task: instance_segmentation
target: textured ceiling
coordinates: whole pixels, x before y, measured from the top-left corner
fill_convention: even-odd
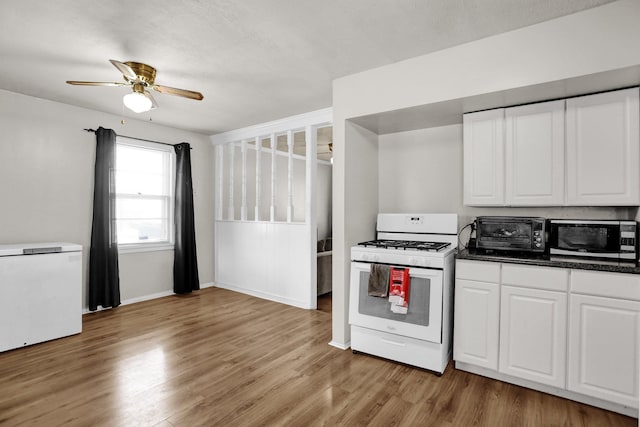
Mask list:
[[[0,2],[0,88],[16,92],[133,118],[138,118],[207,134],[212,134],[331,106],[332,79],[551,19],[610,2],[606,0],[301,0],[184,0],[139,0],[134,2],[121,0],[22,0]],[[123,110],[121,97],[131,89],[124,87],[82,87],[66,85],[65,80],[121,81],[121,74],[109,63],[109,59],[143,62],[156,67],[158,84],[200,91],[206,97],[200,102],[154,93],[159,109],[139,115]]]

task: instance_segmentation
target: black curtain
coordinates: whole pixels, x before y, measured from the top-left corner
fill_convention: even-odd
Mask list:
[[[89,273],[89,309],[94,312],[99,305],[103,307],[115,307],[121,304],[120,295],[117,239],[114,220],[115,216],[115,164],[116,134],[113,130],[100,127],[96,132],[97,139],[95,169],[92,233],[91,238]]]
[[[199,282],[196,249],[194,215],[190,149],[190,145],[185,143],[174,145],[176,156],[175,210],[174,208],[175,234],[174,271],[174,292],[179,295],[199,289]]]

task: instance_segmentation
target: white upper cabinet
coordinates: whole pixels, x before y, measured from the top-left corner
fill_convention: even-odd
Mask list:
[[[564,179],[565,101],[561,100],[521,106],[505,109],[506,139],[505,137],[506,204],[516,206],[548,206],[564,204]]]
[[[484,206],[640,206],[640,133],[639,88],[633,88],[561,100],[465,114],[463,118],[464,186],[464,205]]]
[[[569,205],[603,205],[607,206],[640,204],[639,93],[638,88],[567,99],[567,196]]]
[[[471,205],[499,206],[504,204],[504,109],[496,109],[466,114],[463,118],[463,130],[464,138],[463,149],[464,171],[464,204]]]

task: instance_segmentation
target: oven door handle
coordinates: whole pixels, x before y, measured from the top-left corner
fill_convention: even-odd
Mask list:
[[[442,275],[442,270],[435,270],[420,268],[409,268],[409,273],[411,277],[429,278],[433,278],[438,277]],[[363,262],[355,261],[351,261],[352,266],[360,271],[369,272],[372,264]]]

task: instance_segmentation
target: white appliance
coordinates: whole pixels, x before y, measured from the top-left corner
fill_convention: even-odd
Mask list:
[[[70,335],[80,333],[82,329],[82,246],[75,243],[48,243],[0,245],[0,352]]]
[[[363,242],[351,248],[351,263],[349,320],[351,327],[351,346],[353,351],[366,353],[434,371],[440,374],[444,372],[452,353],[452,336],[454,261],[457,244],[458,219],[456,214],[379,214],[377,220],[377,240]],[[370,295],[370,278],[373,264],[408,270],[409,277],[407,314],[393,310],[388,298]]]

